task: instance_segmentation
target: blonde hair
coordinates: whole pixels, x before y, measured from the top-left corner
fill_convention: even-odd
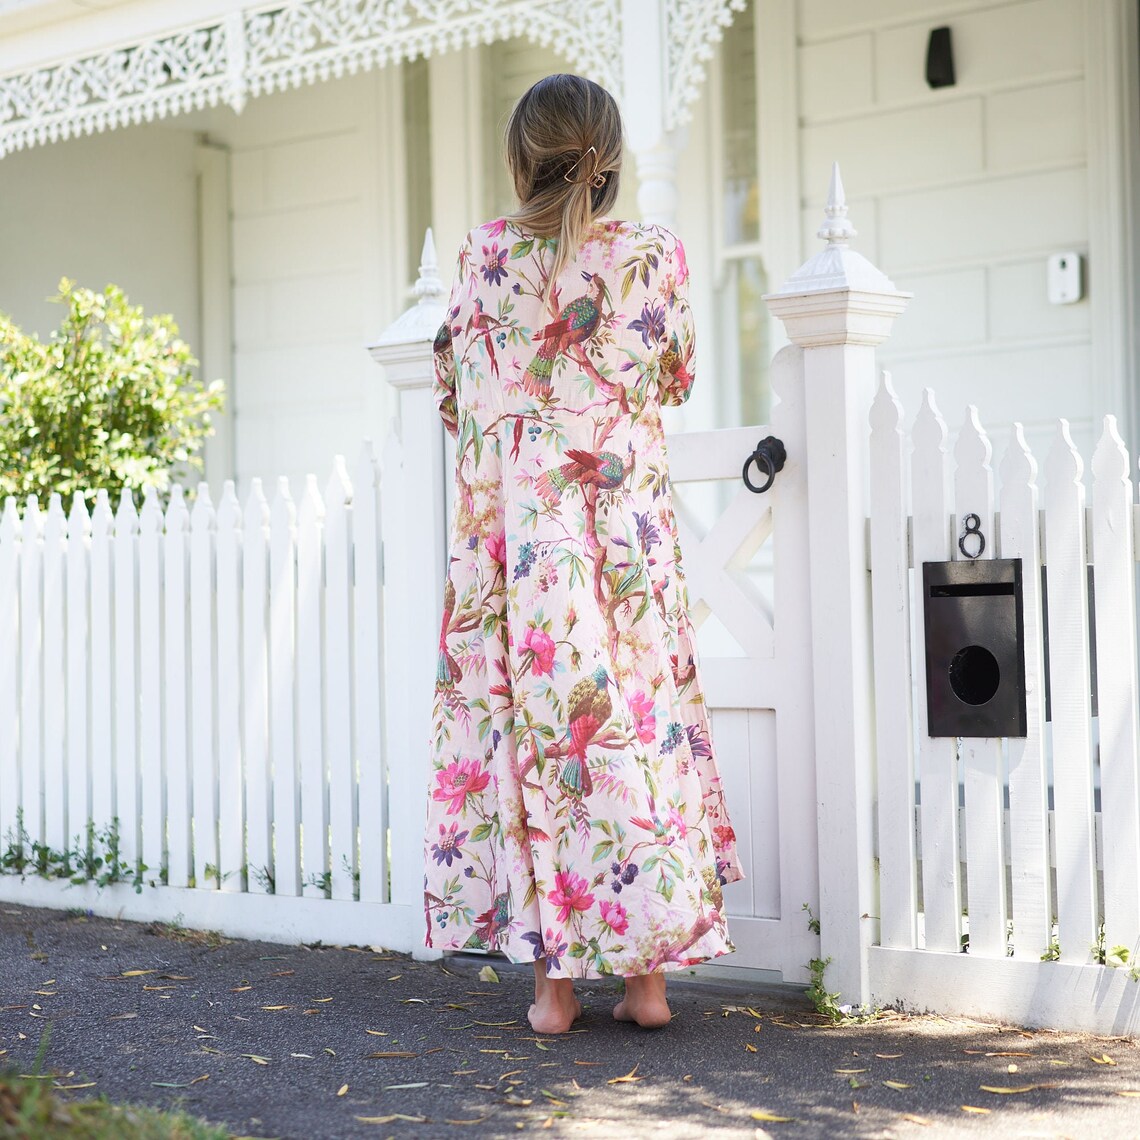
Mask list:
[[[574,74],[553,74],[535,83],[516,103],[507,125],[505,142],[506,160],[520,205],[509,220],[537,236],[558,239],[547,289],[576,255],[593,220],[611,208],[618,194],[622,153],[622,121],[616,101],[602,86]]]

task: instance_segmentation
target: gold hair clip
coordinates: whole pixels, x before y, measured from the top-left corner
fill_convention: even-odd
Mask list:
[[[599,160],[595,146],[590,146],[568,170],[564,175],[564,180],[568,182],[583,181],[596,188],[604,187],[606,180],[606,174],[599,171],[598,164]],[[584,177],[576,173],[583,164],[586,157],[592,153],[594,160],[593,171]]]

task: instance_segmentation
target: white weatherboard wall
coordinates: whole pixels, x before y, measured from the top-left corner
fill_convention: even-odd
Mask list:
[[[1077,445],[1088,452],[1093,418],[1109,411],[1125,417],[1122,396],[1095,387],[1092,365],[1089,300],[1064,307],[1046,302],[1045,260],[1051,252],[1088,250],[1090,228],[1087,197],[1085,5],[1078,0],[965,0],[919,3],[896,0],[797,0],[801,185],[808,191],[803,214],[804,249],[810,249],[830,163],[839,160],[860,232],[857,245],[915,299],[881,355],[906,405],[915,406],[921,387],[934,386],[949,422],[961,423],[966,405],[975,402],[992,427],[1017,419],[1025,422],[1031,443],[1040,443],[1049,422],[1061,415],[1070,420]],[[957,86],[931,91],[923,78],[927,37],[940,24],[952,28]],[[1100,378],[1100,383],[1122,385],[1122,378]]]
[[[0,309],[28,329],[45,337],[63,316],[62,308],[48,303],[63,275],[98,290],[110,282],[123,288],[133,302],[143,305],[148,313],[172,312],[184,337],[197,348],[199,327],[196,216],[196,150],[193,132],[157,124],[15,153],[0,161]]]
[[[386,388],[363,347],[404,305],[406,241],[394,225],[405,184],[397,124],[401,109],[398,67],[317,84],[251,101],[240,116],[223,109],[193,118],[207,130],[211,141],[229,148],[233,301],[235,474],[239,481],[283,473],[295,478],[325,467],[329,453],[355,453],[363,437],[385,438],[388,412]]]

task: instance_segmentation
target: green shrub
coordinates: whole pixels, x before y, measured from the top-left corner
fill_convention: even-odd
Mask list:
[[[55,299],[67,310],[59,327],[46,343],[0,314],[0,496],[37,494],[44,501],[54,491],[68,499],[76,493],[105,489],[114,496],[124,489],[139,490],[150,485],[165,491],[177,469],[202,468],[198,453],[212,430],[208,413],[223,407],[223,382],[204,384],[193,375],[197,363],[171,316],[146,316],[113,284],[101,292],[78,287],[65,277]]]

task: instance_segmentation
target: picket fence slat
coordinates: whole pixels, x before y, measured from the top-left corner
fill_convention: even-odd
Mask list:
[[[359,896],[362,901],[384,902],[388,900],[387,845],[388,816],[382,706],[383,682],[379,503],[376,465],[370,443],[364,445],[353,479],[352,560],[353,583],[354,681],[353,707],[359,786],[358,810],[360,873]]]
[[[871,412],[870,525],[872,605],[876,618],[873,630],[873,668],[876,687],[897,697],[876,703],[876,752],[878,768],[878,838],[880,877],[881,945],[908,949],[916,946],[917,888],[915,829],[911,826],[898,827],[894,821],[915,819],[915,776],[911,698],[911,613],[907,531],[908,513],[902,409],[885,372]]]
[[[114,521],[107,493],[101,490],[97,494],[91,521],[92,530],[90,556],[91,590],[90,613],[90,705],[91,823],[100,833],[113,826],[116,816],[113,759],[114,755],[113,718],[113,638],[112,615],[113,592],[112,538]]]
[[[15,837],[20,801],[20,731],[19,727],[21,659],[20,648],[20,580],[21,527],[16,500],[10,497],[5,502],[0,521],[0,644],[8,647],[8,651],[0,655],[0,838],[6,842]]]
[[[189,516],[182,489],[175,486],[165,516],[164,576],[164,677],[168,866],[168,885],[184,887],[189,885],[192,874],[191,853],[191,801],[187,698],[188,690],[188,544]]]
[[[259,478],[252,481],[244,512],[242,575],[242,673],[245,699],[242,732],[245,789],[248,890],[254,893],[267,893],[273,862],[273,808],[269,745],[268,589],[269,527],[269,509]]]
[[[273,881],[276,894],[294,896],[301,894],[301,874],[299,836],[300,804],[296,750],[294,685],[295,673],[296,552],[295,530],[296,512],[286,479],[281,479],[271,508],[270,535],[270,710],[274,820],[274,854]]]
[[[962,740],[960,752],[964,773],[966,851],[968,872],[967,883],[970,952],[992,957],[1004,956],[1007,940],[1007,907],[1005,894],[1004,815],[1004,777],[1001,741],[996,738],[970,738]],[[992,448],[978,418],[977,409],[971,406],[956,446],[955,507],[960,532],[967,515],[977,515],[985,544],[978,557],[992,560],[996,549],[993,479],[991,463]],[[971,539],[965,545],[965,552],[974,553],[972,545],[980,540]]]
[[[67,566],[66,724],[67,729],[67,836],[72,840],[82,836],[87,822],[91,816],[91,786],[89,762],[88,646],[89,628],[89,547],[91,535],[90,518],[83,495],[76,493],[68,517]],[[4,590],[3,575],[0,571],[0,591]]]
[[[206,482],[198,485],[195,504],[190,513],[189,597],[190,647],[190,689],[191,805],[193,848],[193,868],[196,888],[217,888],[219,872],[217,821],[219,803],[214,683],[215,671],[215,614],[214,535],[215,513]]]
[[[118,853],[122,862],[134,869],[138,856],[140,839],[139,782],[137,758],[137,638],[136,611],[137,593],[136,556],[138,519],[132,496],[124,492],[116,518],[112,548],[114,583],[114,616],[115,762],[116,814],[118,818]]]
[[[1124,945],[1134,954],[1140,947],[1140,780],[1137,751],[1140,744],[1140,711],[1135,644],[1136,618],[1136,573],[1133,542],[1133,515],[1134,493],[1128,456],[1113,416],[1105,416],[1103,434],[1093,456],[1093,543],[1098,704],[1101,769],[1101,821],[1104,852],[1104,922],[1106,947]]]
[[[925,948],[957,953],[961,938],[961,878],[958,857],[958,775],[954,740],[928,736],[924,640],[919,622],[917,643],[913,659],[920,697],[917,713],[919,774],[921,793],[921,851]],[[912,535],[916,581],[921,583],[921,566],[924,561],[947,561],[950,555],[946,460],[946,426],[938,412],[932,391],[927,390],[912,431],[913,447],[911,482],[913,508]]]
[[[19,812],[25,830],[33,842],[43,840],[41,751],[42,745],[42,516],[35,496],[30,496],[24,516],[21,551],[20,619],[22,683],[22,696],[19,720],[20,730]]]
[[[352,695],[351,528],[353,519],[352,492],[343,458],[337,456],[325,492],[325,638],[324,717],[328,764],[331,897],[352,900],[358,867],[356,829],[356,776],[354,765],[351,699]]]
[[[241,734],[241,586],[242,576],[241,513],[233,481],[226,481],[216,520],[216,654],[217,762],[218,810],[218,885],[221,890],[238,891],[243,889],[244,865],[244,779]]]
[[[1049,621],[1054,800],[1054,832],[1057,866],[1058,931],[1061,960],[1074,963],[1087,961],[1097,933],[1098,919],[1095,872],[1094,820],[1087,592],[1085,502],[1082,461],[1072,441],[1067,421],[1061,420],[1047,463],[1046,522],[1047,605]]]
[[[165,843],[166,800],[165,791],[165,768],[162,729],[163,675],[162,637],[163,607],[162,578],[163,573],[162,550],[164,520],[156,489],[152,486],[146,489],[139,521],[138,560],[139,698],[139,754],[142,786],[141,797],[142,822],[140,856],[149,873],[147,881],[160,881],[162,870],[166,864]]]
[[[1023,622],[1025,651],[1027,736],[1009,739],[1010,863],[1014,956],[1020,959],[1038,960],[1052,939],[1052,914],[1048,826],[1048,785],[1045,750],[1044,666],[1040,565],[1037,465],[1026,443],[1021,425],[1015,423],[1001,468],[1001,549],[1003,557],[1022,559]]]
[[[315,478],[309,475],[297,517],[297,650],[297,741],[300,767],[303,891],[322,895],[329,868],[328,843],[328,810],[322,718],[322,670],[321,605],[323,510]]]
[[[66,618],[66,537],[67,523],[60,496],[54,493],[50,499],[44,530],[43,571],[43,690],[46,701],[53,701],[55,695],[64,691],[66,648],[65,640]],[[67,847],[65,739],[65,719],[57,715],[45,715],[43,725],[43,750],[44,840],[53,850],[60,851]]]

